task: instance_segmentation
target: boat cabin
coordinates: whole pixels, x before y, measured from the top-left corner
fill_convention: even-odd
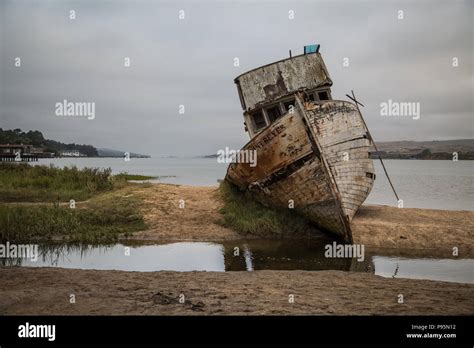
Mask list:
[[[292,57],[254,69],[239,76],[234,81],[237,86],[242,107],[244,111],[244,122],[246,130],[252,138],[266,127],[271,124],[290,111],[295,105],[295,94],[299,92],[303,94],[308,101],[320,102],[332,99],[331,90],[332,82],[319,51],[319,45],[305,46],[305,54]]]

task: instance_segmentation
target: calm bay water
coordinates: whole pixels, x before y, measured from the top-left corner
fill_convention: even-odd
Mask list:
[[[404,207],[455,210],[474,210],[474,161],[463,161],[399,160],[384,160],[385,164],[400,198],[404,200]],[[40,159],[39,164],[53,164],[59,167],[75,165],[80,168],[85,167],[98,167],[105,168],[110,167],[114,173],[127,172],[133,174],[151,175],[159,178],[155,182],[202,186],[217,185],[217,180],[224,178],[227,168],[227,164],[217,163],[216,158],[153,158],[137,159],[133,158],[127,162],[120,158],[60,158],[56,159]],[[397,202],[378,160],[374,160],[377,176],[374,187],[366,202],[370,204],[382,204],[396,206]]]

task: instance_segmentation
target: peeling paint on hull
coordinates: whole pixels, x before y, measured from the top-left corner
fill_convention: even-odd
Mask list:
[[[297,106],[292,114],[288,113],[256,135],[243,149],[257,151],[258,165],[252,168],[248,163],[233,163],[228,168],[226,179],[240,188],[252,192],[257,200],[266,205],[289,208],[290,201],[294,202],[294,209],[301,213],[324,229],[336,234],[348,242],[352,242],[350,223],[357,210],[371,191],[375,178],[373,163],[369,156],[371,143],[367,136],[367,130],[354,104],[343,101],[328,101],[320,103],[304,102],[297,97]]]

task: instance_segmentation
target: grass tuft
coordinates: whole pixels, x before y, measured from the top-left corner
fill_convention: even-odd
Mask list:
[[[310,237],[317,230],[311,222],[301,215],[290,209],[274,208],[267,207],[260,203],[254,200],[248,192],[242,192],[234,185],[226,181],[220,183],[219,193],[223,200],[224,204],[220,211],[223,214],[225,226],[233,229],[242,234],[249,234],[261,237]]]
[[[124,172],[113,176],[119,179],[138,181],[143,181],[147,180],[156,179],[156,177],[154,176],[138,175],[134,174],[130,174],[126,172]]]

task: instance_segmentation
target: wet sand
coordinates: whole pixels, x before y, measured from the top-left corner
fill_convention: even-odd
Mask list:
[[[304,271],[269,271],[217,273],[213,272],[140,272],[73,270],[52,268],[28,268],[0,269],[0,314],[60,314],[153,315],[271,315],[306,314],[329,315],[399,315],[414,314],[447,315],[472,315],[474,311],[474,285],[409,279],[388,279],[370,274],[335,271],[308,272]],[[75,294],[76,304],[69,302],[70,294]],[[398,294],[403,294],[404,303],[398,303]],[[184,294],[184,303],[179,302],[180,294]],[[294,295],[294,303],[289,303],[290,295]]]
[[[363,205],[352,221],[354,242],[365,245],[368,247],[389,248],[397,249],[401,251],[413,249],[419,249],[430,250],[436,253],[452,253],[454,247],[458,248],[460,257],[474,256],[474,211],[451,211],[427,209],[401,208],[372,205]]]

